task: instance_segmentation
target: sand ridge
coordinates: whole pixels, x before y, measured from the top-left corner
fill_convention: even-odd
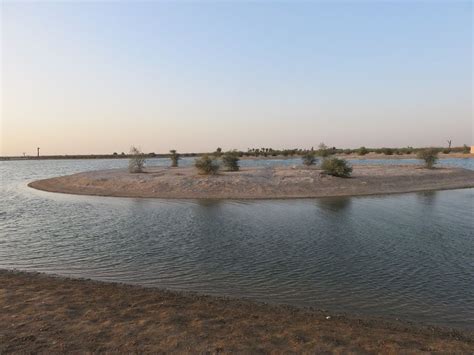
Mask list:
[[[412,165],[355,165],[352,178],[341,178],[327,175],[316,167],[269,167],[243,168],[237,172],[222,171],[215,175],[199,175],[195,167],[148,167],[144,173],[131,174],[125,169],[116,169],[86,172],[31,182],[27,186],[44,191],[74,194],[125,197],[165,198],[192,199],[196,198],[221,199],[256,199],[301,198],[399,193],[434,190],[466,188],[474,187],[474,171],[458,168],[446,168],[426,169]]]

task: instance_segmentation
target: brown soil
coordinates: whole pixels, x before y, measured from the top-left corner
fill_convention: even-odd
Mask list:
[[[474,171],[457,168],[447,168],[425,169],[413,165],[387,166],[354,166],[353,178],[340,178],[327,175],[317,168],[289,167],[265,168],[245,168],[237,172],[222,172],[214,176],[199,175],[194,167],[182,168],[148,168],[145,173],[133,174],[123,169],[86,172],[77,174],[32,182],[29,186],[40,190],[76,194],[127,197],[186,198],[201,198],[224,199],[306,198],[311,197],[364,195],[394,193],[474,187]]]
[[[39,274],[0,270],[0,353],[103,352],[121,353],[194,352],[273,352],[306,352],[365,353],[369,352],[398,353],[442,352],[447,353],[474,353],[474,334],[446,329],[372,319],[355,319],[316,311],[237,300],[171,292],[124,285],[55,277]]]

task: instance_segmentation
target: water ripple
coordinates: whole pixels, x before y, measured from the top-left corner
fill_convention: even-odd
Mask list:
[[[76,277],[88,277],[105,281],[115,281],[219,295],[225,295],[327,309],[335,311],[393,317],[470,329],[474,329],[474,237],[474,189],[464,190],[353,198],[282,201],[202,201],[105,198],[44,193],[27,188],[25,183],[36,179],[88,170],[126,167],[126,160],[52,161],[0,162],[2,181],[0,188],[0,267],[42,271]],[[451,159],[447,164],[474,168],[471,160]],[[299,163],[290,161],[263,161],[266,165]],[[152,165],[166,165],[166,160],[154,159]],[[189,165],[193,160],[187,159],[182,162]],[[244,161],[245,166],[256,162]]]

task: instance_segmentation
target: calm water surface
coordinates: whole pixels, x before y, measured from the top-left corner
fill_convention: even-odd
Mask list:
[[[389,317],[474,330],[474,189],[458,190],[373,197],[268,201],[225,201],[132,199],[77,196],[41,192],[26,187],[28,181],[87,170],[126,167],[127,160],[59,160],[55,161],[20,161],[0,162],[0,268],[14,268],[108,281],[115,281],[216,295],[240,296],[258,300],[321,308],[336,312]],[[442,163],[474,169],[473,159],[444,159]],[[257,164],[299,164],[299,160],[265,160]],[[153,159],[151,165],[168,164],[165,160]],[[372,164],[397,163],[401,161],[371,161]],[[244,161],[242,165],[254,165],[254,161]]]

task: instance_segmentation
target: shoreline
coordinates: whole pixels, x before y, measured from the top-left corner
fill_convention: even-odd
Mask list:
[[[312,167],[270,167],[244,168],[237,172],[222,172],[217,175],[205,176],[199,175],[193,167],[180,168],[154,167],[149,168],[143,173],[131,174],[124,169],[115,169],[86,172],[30,182],[27,186],[42,191],[80,195],[118,197],[176,199],[211,199],[215,200],[230,199],[240,200],[277,199],[303,199],[308,198],[365,196],[469,188],[474,188],[474,171],[458,168],[447,168],[425,169],[411,165],[391,165],[387,166],[358,165],[353,167],[353,178],[338,178],[324,174],[320,169]]]
[[[21,156],[0,156],[0,161],[29,161],[52,160],[90,160],[111,159],[115,160],[119,159],[128,159],[131,157],[127,154],[121,154],[117,155],[107,154],[92,154],[90,155],[58,155],[30,156],[23,157]],[[332,156],[348,160],[354,159],[357,160],[386,159],[395,160],[412,159],[419,160],[416,154],[396,154],[388,155],[381,153],[369,153],[365,155],[339,153],[331,155]],[[272,155],[247,156],[245,155],[240,158],[243,160],[269,160],[278,159],[282,160],[297,159],[301,159],[301,155],[295,155],[291,156],[279,155],[274,156]],[[438,158],[441,159],[474,159],[474,154],[472,153],[452,152],[454,153],[439,153]],[[169,159],[169,154],[145,154],[147,159]],[[205,154],[213,154],[211,153],[180,153],[181,157],[186,158],[196,158]]]
[[[171,291],[144,287],[12,270],[0,269],[0,353],[19,352],[68,352],[72,351],[105,352],[207,351],[216,352],[297,351],[388,352],[413,351],[474,352],[474,332],[408,322],[376,318],[336,315],[326,311],[222,297],[209,296],[192,293]]]

